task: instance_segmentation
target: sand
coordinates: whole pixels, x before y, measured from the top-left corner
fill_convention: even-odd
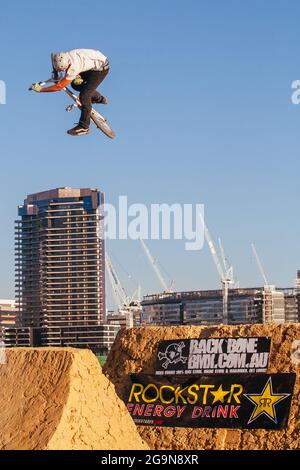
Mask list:
[[[153,374],[155,370],[156,347],[160,340],[204,337],[271,336],[272,340],[271,352],[268,372],[272,373],[281,372],[296,372],[297,375],[288,428],[284,430],[269,431],[265,430],[247,430],[176,428],[168,428],[137,426],[139,433],[152,449],[173,449],[177,450],[220,449],[300,449],[300,364],[296,364],[291,361],[292,345],[294,340],[300,340],[300,324],[268,324],[264,325],[223,326],[150,327],[134,328],[120,331],[109,355],[104,371],[107,376],[115,385],[116,391],[121,398],[126,400],[126,388],[129,382],[128,374],[133,373]]]
[[[0,441],[0,449],[32,450],[45,449],[85,450],[99,449],[114,450],[145,449],[149,448],[142,440],[123,402],[117,397],[114,387],[104,375],[96,358],[91,351],[68,348],[15,348],[7,350],[7,364],[0,366],[0,420],[1,424]]]

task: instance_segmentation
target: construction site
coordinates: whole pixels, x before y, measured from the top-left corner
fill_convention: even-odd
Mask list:
[[[161,293],[144,295],[142,301],[140,292],[141,288],[139,283],[132,296],[128,295],[108,255],[106,255],[106,265],[111,288],[118,313],[110,315],[109,320],[117,322],[118,317],[121,324],[129,326],[164,325],[194,325],[227,324],[231,325],[280,322],[289,322],[296,323],[300,321],[300,269],[297,273],[297,277],[294,288],[278,287],[269,283],[255,245],[251,244],[252,251],[262,282],[262,286],[247,288],[242,288],[234,276],[234,270],[226,255],[220,237],[218,241],[218,250],[217,250],[204,219],[201,217],[205,240],[207,244],[221,284],[221,289],[178,292],[174,290],[175,280],[168,283],[164,276],[159,262],[152,254],[145,240],[140,239],[141,246],[145,255],[154,274],[161,287]]]
[[[128,290],[121,281],[102,236],[103,224],[101,213],[104,202],[104,193],[92,188],[75,189],[65,187],[28,195],[18,210],[15,237],[15,259],[16,301],[4,300],[0,312],[1,339],[7,347],[50,346],[60,346],[88,348],[99,356],[107,356],[120,328],[139,326],[207,325],[224,324],[231,325],[282,322],[298,323],[300,319],[300,271],[298,271],[296,285],[292,288],[278,287],[269,283],[261,260],[253,243],[250,247],[262,281],[260,286],[248,288],[241,287],[234,275],[234,269],[227,256],[220,238],[215,244],[202,215],[200,215],[203,234],[220,282],[220,289],[175,292],[175,281],[166,279],[161,265],[151,252],[147,241],[140,238],[138,242],[161,289],[159,293],[142,295],[140,276],[132,293],[128,294]],[[107,309],[108,286],[114,303],[114,310]]]

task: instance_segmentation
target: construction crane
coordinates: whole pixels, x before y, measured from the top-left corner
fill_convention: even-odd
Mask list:
[[[139,283],[137,287],[135,290],[132,295],[131,300],[131,301],[135,301],[133,300],[136,299],[136,301],[141,302],[142,298],[141,291],[141,286]]]
[[[229,286],[233,283],[232,274],[232,267],[226,270],[226,265],[227,265],[224,254],[223,267],[220,261],[208,229],[205,223],[201,213],[200,214],[200,218],[203,228],[204,232],[204,236],[209,248],[212,257],[218,273],[222,284],[223,298],[223,323],[228,325],[228,304]]]
[[[263,279],[264,283],[265,286],[269,286],[269,284],[263,268],[262,264],[255,247],[254,243],[251,243],[251,247],[259,269],[261,275]]]
[[[234,288],[239,288],[239,281],[235,280],[234,279],[234,274],[233,267],[229,262],[228,258],[226,257],[224,249],[222,243],[221,239],[219,236],[218,241],[219,247],[225,273],[227,273],[226,276],[226,277],[230,277],[232,281],[231,284],[232,284]]]
[[[149,249],[146,244],[144,240],[140,238],[140,241],[144,251],[161,285],[163,289],[163,291],[168,293],[173,292],[174,286],[174,281],[172,281],[171,285],[169,288],[158,266],[157,260],[155,260],[151,254]]]
[[[266,275],[261,261],[255,247],[254,243],[251,243],[251,247],[258,267],[261,275],[264,282],[264,293],[263,316],[263,323],[271,323],[275,321],[274,317],[276,301],[276,294],[276,290],[275,285],[270,285]]]
[[[128,296],[119,279],[114,268],[110,259],[109,255],[106,253],[105,258],[106,266],[112,290],[113,295],[115,300],[115,302],[119,310],[121,310],[124,306],[128,304],[128,300],[129,300]]]
[[[126,318],[126,322],[128,327],[134,327],[134,319],[135,315],[141,311],[141,306],[140,302],[141,298],[141,286],[139,285],[131,297],[128,296],[126,291],[122,285],[110,259],[109,255],[106,253],[105,257],[106,267],[108,273],[113,295],[117,307],[120,314],[124,315]],[[137,298],[135,297],[137,293]]]

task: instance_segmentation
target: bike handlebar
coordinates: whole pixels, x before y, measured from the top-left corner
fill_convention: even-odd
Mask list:
[[[39,85],[42,86],[46,85],[48,83],[56,83],[60,80],[56,80],[52,78],[47,79],[49,80],[38,82]],[[29,91],[32,91],[32,84],[29,88]]]

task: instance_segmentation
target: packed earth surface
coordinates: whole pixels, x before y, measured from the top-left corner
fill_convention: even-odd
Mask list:
[[[147,445],[143,442],[124,404],[116,394],[114,387],[104,375],[96,357],[91,351],[68,348],[14,348],[6,350],[6,364],[0,364],[0,381],[1,385],[0,404],[1,427],[0,440],[0,449],[11,450],[61,450],[115,450],[148,449]]]
[[[215,326],[175,326],[131,328],[120,332],[111,350],[104,368],[105,373],[115,386],[117,394],[125,401],[127,397],[130,373],[154,374],[157,348],[159,341],[166,340],[193,338],[251,337],[260,336],[271,338],[271,351],[269,362],[268,373],[286,373],[293,372],[297,373],[288,425],[287,429],[279,430],[265,430],[261,429],[251,430],[229,429],[165,427],[151,426],[137,426],[140,435],[148,444],[151,449],[197,450],[248,449],[300,449],[300,359],[295,361],[295,346],[300,338],[300,324],[259,324],[236,326],[219,325]]]
[[[175,450],[246,449],[300,449],[300,415],[299,411],[300,391],[300,356],[296,348],[300,338],[300,324],[284,324],[229,326],[222,325],[212,326],[141,327],[120,330],[102,371],[97,358],[91,351],[71,348],[17,348],[7,349],[0,365],[0,414],[1,418],[0,449],[29,449],[124,450],[171,449]],[[154,374],[158,343],[162,340],[173,340],[195,338],[260,337],[271,337],[271,351],[269,361],[268,373],[297,373],[287,429],[282,430],[193,428],[165,427],[135,425],[125,405],[131,373]]]

